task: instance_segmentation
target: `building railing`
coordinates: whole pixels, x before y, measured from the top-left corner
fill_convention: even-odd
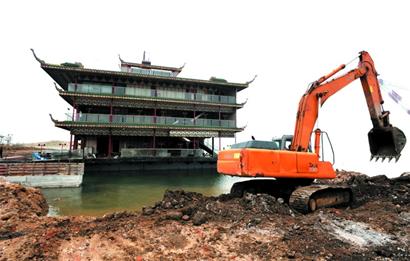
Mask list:
[[[156,90],[147,88],[133,87],[123,87],[107,85],[91,84],[78,84],[70,83],[68,86],[68,92],[74,92],[105,95],[131,96],[138,97],[164,98],[184,100],[199,101],[217,103],[236,104],[236,96],[231,96],[218,95],[199,93],[193,93],[189,92],[179,91],[157,88]]]
[[[162,148],[123,148],[120,150],[121,158],[128,158],[149,157],[213,157],[201,149],[182,149]]]
[[[190,126],[213,127],[235,128],[236,124],[234,120],[203,119],[184,118],[178,117],[153,116],[135,115],[114,115],[100,114],[84,113],[80,113],[75,120],[77,122],[104,123],[122,124],[137,125],[153,125],[151,124],[160,125]]]

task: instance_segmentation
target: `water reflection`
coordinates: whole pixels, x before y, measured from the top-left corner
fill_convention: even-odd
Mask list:
[[[203,173],[197,173],[193,172],[187,173],[163,171],[161,172],[154,172],[140,173],[137,175],[85,175],[82,187],[78,188],[67,188],[43,189],[43,192],[50,206],[50,215],[102,215],[109,212],[125,210],[139,210],[144,206],[152,205],[157,201],[161,199],[165,190],[169,189],[173,190],[180,189],[202,193],[206,195],[216,195],[229,192],[231,185],[239,180],[238,178],[223,176],[213,172]]]

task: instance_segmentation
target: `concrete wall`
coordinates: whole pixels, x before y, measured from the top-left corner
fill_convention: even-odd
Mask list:
[[[8,181],[18,183],[25,185],[45,188],[48,187],[77,187],[81,185],[84,172],[84,163],[60,162],[20,162],[16,163],[0,163],[0,177],[2,177]]]
[[[23,184],[21,185],[36,187],[45,188],[68,187],[79,187],[82,183],[83,175],[54,175],[32,176],[25,175],[23,176],[2,176],[7,181],[14,183]]]

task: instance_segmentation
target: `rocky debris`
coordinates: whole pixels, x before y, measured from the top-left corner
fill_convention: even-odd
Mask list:
[[[166,191],[162,200],[150,207],[145,207],[139,212],[117,212],[98,217],[45,217],[46,210],[41,193],[37,190],[9,184],[5,186],[1,182],[0,237],[0,260],[162,260],[276,260],[280,259],[317,260],[410,260],[410,226],[409,175],[404,175],[394,179],[389,179],[384,176],[369,177],[359,173],[345,172],[331,184],[351,185],[356,195],[355,205],[345,208],[334,208],[324,209],[305,215],[295,212],[282,200],[269,195],[245,193],[240,199],[228,194],[213,197],[208,197],[198,193],[182,191]]]
[[[48,212],[48,206],[46,201],[40,190],[35,188],[25,187],[21,185],[17,184],[10,183],[0,178],[0,220],[8,220],[12,218],[19,219],[24,219],[31,218],[34,216],[45,216]]]
[[[352,188],[355,198],[354,206],[357,206],[371,200],[379,198],[389,198],[396,205],[410,204],[410,176],[404,173],[399,177],[390,179],[384,175],[380,175],[371,177],[357,172],[337,171],[337,177],[333,180],[320,180],[319,183],[341,185],[348,185]]]
[[[327,184],[349,184],[350,181],[351,183],[351,180],[357,177],[369,177],[361,173],[349,171],[336,169],[336,178],[334,179],[326,179],[320,180],[320,183]]]
[[[199,211],[194,214],[192,219],[192,223],[197,226],[202,224],[206,222],[207,220],[207,214],[204,212]]]
[[[247,193],[241,198],[234,197],[228,194],[224,194],[217,197],[207,197],[198,193],[181,191],[174,191],[166,190],[162,201],[156,203],[154,207],[143,208],[142,213],[145,215],[150,215],[153,213],[159,213],[163,212],[167,213],[160,217],[161,220],[169,219],[186,221],[191,220],[194,225],[200,225],[210,221],[229,220],[235,222],[244,220],[244,213],[251,213],[256,216],[265,215],[265,216],[273,214],[291,215],[294,213],[287,205],[283,204],[284,200],[280,198],[277,199],[272,196],[265,194],[256,194]],[[178,210],[179,212],[173,211]],[[170,218],[170,213],[172,214]],[[178,213],[178,215],[173,214]]]
[[[181,220],[183,216],[184,216],[182,212],[178,211],[170,211],[166,213],[165,218],[165,219],[172,220]]]
[[[410,172],[405,172],[401,174],[400,177],[405,177],[410,176]]]
[[[144,207],[142,210],[143,215],[148,215],[146,216],[151,215],[154,213],[154,209],[149,207]]]

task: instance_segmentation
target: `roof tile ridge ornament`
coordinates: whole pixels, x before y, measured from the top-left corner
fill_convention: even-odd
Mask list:
[[[243,106],[247,103],[248,99],[248,97],[245,101],[245,102],[239,104],[242,106]]]
[[[118,57],[120,61],[122,64],[125,63],[126,63],[121,57],[119,53],[118,56]]]
[[[56,90],[61,93],[62,92],[64,92],[64,90],[59,87],[58,86],[56,82],[53,82]]]
[[[253,79],[245,83],[247,85],[248,85],[254,82],[254,81],[257,77],[257,74],[256,74]]]
[[[47,63],[43,60],[38,58],[33,48],[29,49],[31,50],[33,54],[35,59],[41,64],[45,64]]]
[[[167,66],[157,65],[140,63],[132,62],[128,62],[124,60],[118,54],[118,56],[122,66],[123,64],[128,66],[135,67],[153,69],[165,70],[173,72],[179,74],[182,70],[186,64],[186,63],[179,67]]]
[[[57,123],[58,121],[54,119],[51,113],[49,115],[51,120],[52,120],[53,123]]]

